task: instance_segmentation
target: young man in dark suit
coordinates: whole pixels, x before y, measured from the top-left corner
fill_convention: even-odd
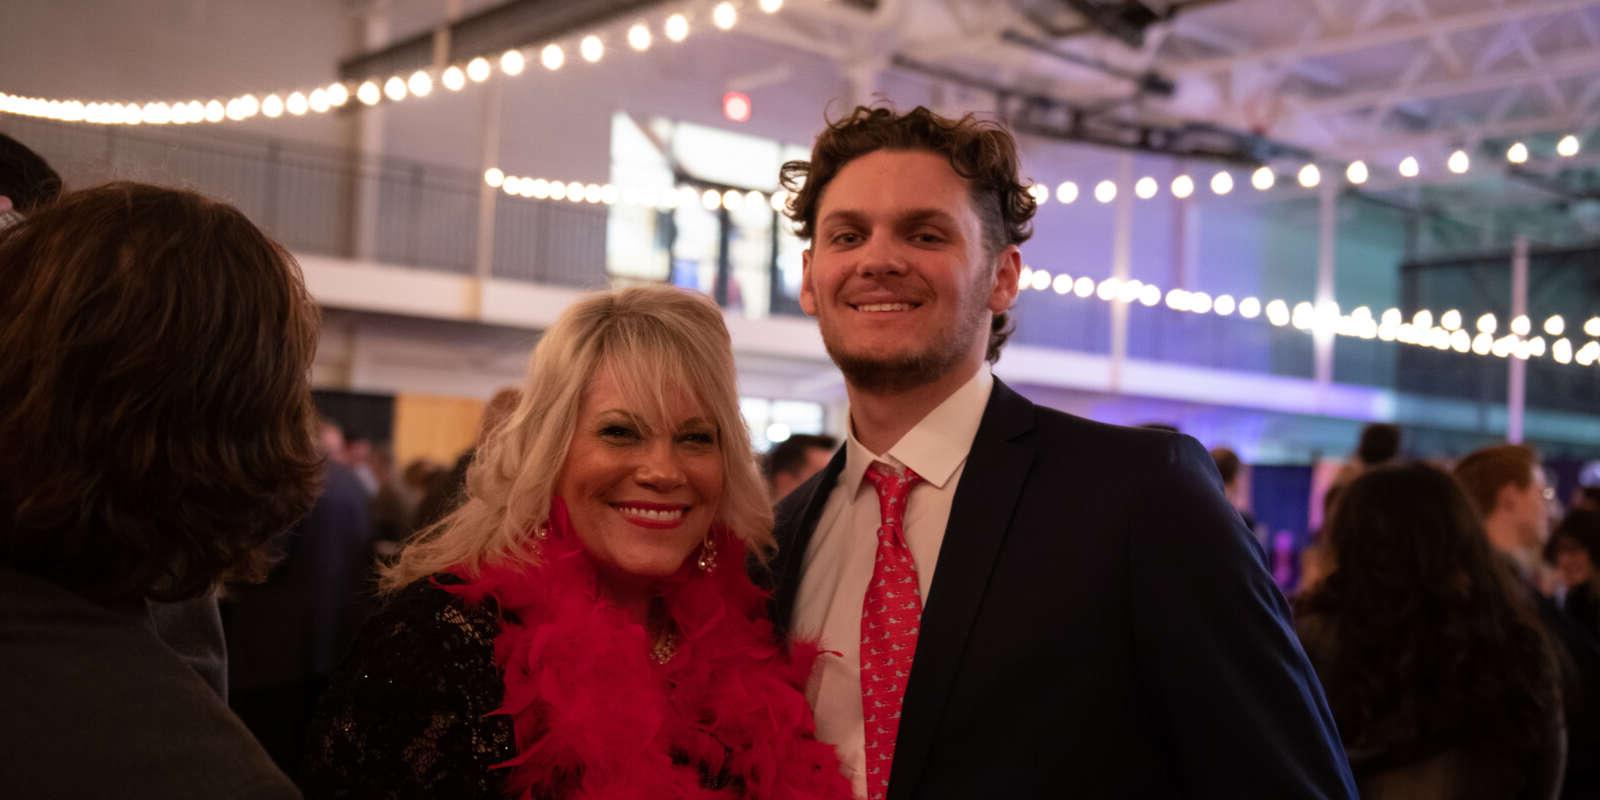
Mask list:
[[[809,161],[784,165],[791,215],[806,240],[801,306],[817,320],[828,351],[846,378],[850,407],[848,441],[825,469],[778,506],[774,616],[780,630],[819,639],[825,650],[813,688],[819,736],[837,746],[859,796],[867,798],[1080,797],[1355,797],[1355,790],[1326,701],[1251,536],[1227,502],[1207,451],[1187,436],[1102,425],[1036,406],[990,375],[1004,340],[1035,204],[1019,181],[1016,145],[1004,128],[972,119],[946,120],[920,107],[904,115],[863,106],[819,136]]]

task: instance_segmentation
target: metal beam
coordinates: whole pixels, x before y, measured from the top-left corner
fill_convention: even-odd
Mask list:
[[[1501,89],[1533,83],[1600,72],[1600,55],[1590,48],[1573,48],[1578,54],[1549,59],[1540,67],[1493,74],[1445,80],[1413,86],[1406,91],[1405,99],[1420,99],[1446,97]],[[1375,106],[1382,103],[1393,95],[1394,89],[1386,88],[1354,92],[1314,101],[1294,104],[1291,108],[1298,113],[1324,114],[1338,114]]]
[[[488,55],[554,38],[640,12],[650,7],[663,4],[663,0],[512,0],[446,23],[438,27],[344,59],[339,63],[339,76],[345,79],[360,79],[405,72],[434,65],[435,42],[442,35],[448,43],[447,62],[461,62],[480,55]]]
[[[1221,72],[1239,65],[1290,60],[1296,61],[1358,51],[1420,39],[1435,34],[1445,34],[1502,24],[1519,19],[1569,12],[1600,5],[1600,0],[1540,0],[1501,8],[1482,9],[1455,14],[1437,16],[1432,19],[1349,33],[1337,34],[1310,41],[1264,46],[1252,52],[1222,57],[1166,62],[1165,68],[1177,71]],[[1178,34],[1183,35],[1183,24],[1179,20]]]

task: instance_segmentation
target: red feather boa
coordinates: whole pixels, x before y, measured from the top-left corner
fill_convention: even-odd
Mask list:
[[[504,703],[495,713],[512,717],[518,754],[504,763],[507,795],[520,798],[568,797],[596,800],[739,797],[779,800],[852,797],[832,746],[815,740],[812,713],[803,694],[818,648],[808,642],[780,648],[764,612],[765,594],[744,574],[745,553],[737,538],[720,529],[715,534],[719,566],[709,574],[699,571],[692,558],[664,586],[662,599],[680,635],[676,656],[662,666],[648,658],[652,640],[643,626],[599,598],[596,571],[573,533],[565,507],[557,499],[536,567],[491,566],[467,583],[443,587],[475,605],[492,596],[501,609],[501,631],[495,641],[495,659],[504,676]],[[735,779],[718,791],[701,787],[701,770]]]

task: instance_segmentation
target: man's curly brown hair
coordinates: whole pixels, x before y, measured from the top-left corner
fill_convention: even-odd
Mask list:
[[[64,196],[0,235],[0,465],[0,564],[42,577],[94,599],[181,599],[202,594],[223,579],[259,575],[268,564],[264,544],[307,512],[317,489],[321,465],[311,437],[313,413],[309,383],[319,315],[292,257],[232,207],[189,192],[131,183],[115,183]]]
[[[968,182],[974,207],[983,227],[985,252],[992,260],[1006,245],[1020,245],[1032,236],[1032,220],[1038,205],[1019,178],[1020,159],[1012,134],[998,123],[982,120],[969,113],[958,119],[944,118],[921,105],[902,115],[887,107],[857,106],[850,114],[831,123],[816,139],[809,161],[787,161],[780,170],[780,182],[790,194],[785,214],[796,223],[796,234],[807,241],[813,238],[819,201],[827,186],[845,165],[856,158],[879,150],[926,151],[947,157],[953,170]],[[1007,312],[993,316],[986,356],[993,363],[1014,328]]]

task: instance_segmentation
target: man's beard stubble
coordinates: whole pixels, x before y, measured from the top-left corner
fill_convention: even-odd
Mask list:
[[[968,354],[974,338],[986,329],[984,306],[967,309],[948,335],[934,339],[922,350],[895,357],[876,358],[848,353],[843,345],[824,335],[825,348],[848,382],[859,389],[874,394],[902,393],[934,383],[942,378]]]

